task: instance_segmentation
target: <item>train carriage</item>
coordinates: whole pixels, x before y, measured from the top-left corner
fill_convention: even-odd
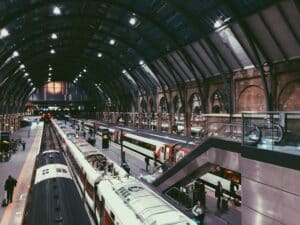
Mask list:
[[[77,174],[77,180],[79,181],[80,187],[91,210],[94,214],[97,224],[104,225],[116,224],[125,225],[146,224],[144,225],[152,224],[155,220],[157,225],[170,224],[190,224],[190,225],[194,224],[192,220],[187,217],[149,189],[133,177],[129,175],[126,171],[114,162],[99,153],[99,150],[88,144],[84,139],[71,137],[66,140],[69,156]],[[148,196],[144,201],[152,199],[156,205],[165,205],[164,210],[168,209],[170,213],[164,215],[166,216],[165,220],[154,212],[152,216],[156,215],[158,219],[152,218],[149,214],[147,218],[147,213],[142,213],[139,208],[143,207],[143,200],[137,205],[134,203],[143,195]],[[133,193],[130,195],[136,197],[129,204],[125,202],[129,199],[125,197],[123,190],[127,189]],[[137,189],[144,190],[139,196],[134,193]],[[60,127],[56,125],[57,128],[60,134],[64,134]],[[176,214],[180,220],[173,223]],[[165,211],[156,211],[160,214]],[[150,208],[143,209],[149,211]],[[121,185],[125,185],[123,189]]]
[[[75,185],[63,155],[59,150],[47,150],[37,155],[35,177],[32,185],[30,198],[29,198],[22,225],[47,225],[54,224],[91,225],[90,221],[81,198]],[[43,206],[40,205],[43,201]],[[76,207],[72,206],[76,205]]]

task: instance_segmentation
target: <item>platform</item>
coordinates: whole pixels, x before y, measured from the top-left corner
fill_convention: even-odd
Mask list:
[[[207,225],[211,224],[212,225],[229,225],[227,224],[236,225],[241,225],[241,207],[237,207],[230,203],[229,204],[229,210],[225,212],[222,212],[217,209],[217,200],[214,196],[214,191],[206,187],[206,202],[207,206],[205,218],[205,224]],[[128,149],[124,148],[125,154],[125,158],[131,170],[130,171],[132,175],[136,177],[140,177],[149,174],[149,173],[145,171],[145,166],[144,157]],[[120,145],[117,144],[110,141],[110,145],[109,149],[102,149],[102,141],[100,136],[96,135],[96,144],[95,146],[99,149],[101,149],[101,153],[105,155],[119,164],[121,163],[121,154]],[[151,172],[153,168],[153,162],[151,159],[150,162],[149,171]],[[191,211],[186,211],[186,214],[192,215]]]
[[[0,178],[0,192],[1,202],[5,194],[4,188],[3,188],[8,175],[10,175],[17,179],[18,183],[14,191],[13,202],[4,208],[0,207],[0,225],[20,225],[23,217],[27,196],[29,190],[36,154],[39,152],[42,139],[43,127],[43,123],[39,122],[38,126],[35,122],[31,127],[22,128],[12,134],[11,137],[12,139],[20,138],[27,143],[26,144],[25,151],[23,151],[21,146],[19,146],[17,151],[10,157],[9,161],[0,163],[0,171],[1,169]]]

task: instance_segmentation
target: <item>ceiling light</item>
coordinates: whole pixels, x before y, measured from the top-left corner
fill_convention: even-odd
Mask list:
[[[142,61],[141,59],[139,62],[140,65],[143,65],[144,63],[143,59]]]
[[[50,52],[51,54],[55,54],[55,50],[53,49],[51,49]]]
[[[214,26],[214,28],[218,28],[222,26],[224,23],[224,21],[220,18],[219,18],[215,21]]]
[[[125,74],[126,72],[125,68],[124,70],[123,68],[122,73]]]
[[[55,6],[53,9],[53,14],[56,15],[61,15],[61,11],[59,7]]]
[[[133,26],[137,23],[137,18],[135,17],[131,17],[129,20],[129,24]]]
[[[52,76],[52,73],[47,74],[50,76]]]
[[[101,58],[102,57],[102,53],[99,52],[97,55],[98,58]]]
[[[14,57],[18,57],[19,56],[19,52],[18,51],[14,51],[12,55]]]
[[[80,75],[79,73],[78,77],[82,77],[81,73]]]
[[[25,77],[29,76],[29,73],[26,72],[23,77]]]
[[[110,45],[114,45],[115,44],[115,40],[114,39],[110,39],[109,43]]]
[[[83,69],[83,72],[86,73],[88,71],[85,69]]]
[[[26,81],[30,82],[32,80],[30,78]]]
[[[0,30],[0,39],[4,38],[8,36],[9,36],[9,31],[5,28],[4,28]]]
[[[33,86],[33,83],[31,81],[30,85]]]
[[[49,71],[52,71],[52,67],[51,68],[50,66]]]
[[[22,63],[20,66],[21,69],[24,69],[25,67],[24,63],[23,65]]]
[[[58,37],[56,33],[52,33],[51,36],[52,39],[57,39]]]

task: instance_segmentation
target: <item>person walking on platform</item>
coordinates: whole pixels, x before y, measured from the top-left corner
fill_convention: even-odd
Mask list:
[[[218,181],[218,185],[216,186],[215,193],[215,197],[217,197],[217,208],[220,209],[221,209],[221,199],[223,195],[223,189],[222,185],[220,181]]]
[[[148,173],[149,161],[149,157],[147,156],[145,158],[146,170]]]
[[[24,140],[22,143],[22,148],[24,152],[26,147],[26,142]]]
[[[16,178],[15,180],[11,175],[9,175],[5,183],[5,190],[7,193],[7,204],[12,202],[13,196],[14,187],[16,186],[17,182]]]
[[[157,158],[158,158],[156,153],[155,152],[154,150],[154,167],[158,166],[157,165]]]
[[[204,223],[204,218],[205,214],[204,209],[201,204],[200,201],[197,201],[196,205],[192,208],[192,212],[195,217],[196,221],[199,225],[200,222],[200,225],[203,225]]]

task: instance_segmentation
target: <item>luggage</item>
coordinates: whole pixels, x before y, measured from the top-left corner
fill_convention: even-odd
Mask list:
[[[6,207],[7,205],[7,201],[5,197],[2,201],[2,207]]]
[[[226,198],[222,198],[221,201],[221,206],[223,210],[228,210],[228,199]]]

